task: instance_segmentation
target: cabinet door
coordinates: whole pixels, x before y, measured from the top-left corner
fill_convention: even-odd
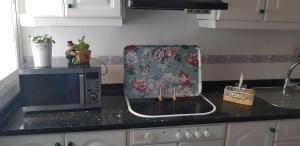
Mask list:
[[[275,22],[300,22],[300,14],[299,16],[300,10],[300,1],[298,0],[269,0],[269,2],[267,6],[266,21]]]
[[[66,5],[66,16],[69,17],[121,17],[121,0],[65,0]]]
[[[41,134],[39,135],[29,135],[11,136],[6,136],[0,137],[0,145],[7,146],[56,146],[54,145],[58,143],[62,146],[64,145],[64,134]]]
[[[260,9],[264,9],[265,5],[265,0],[222,0],[225,2],[229,3],[229,5],[228,10],[220,11],[219,12],[218,19],[220,20],[224,20],[243,21],[262,21],[263,19],[264,14],[260,14],[259,11]]]
[[[275,141],[289,141],[294,140],[292,141],[299,140],[300,140],[300,120],[298,119],[294,120],[283,120],[279,121],[276,130],[277,128],[277,131],[275,137]]]
[[[237,123],[229,124],[228,126],[227,133],[226,146],[272,146],[274,135],[269,129],[275,127],[275,122],[270,121],[268,122],[257,122]]]
[[[300,146],[300,141],[295,141],[291,142],[287,142],[275,143],[274,146]]]
[[[141,146],[177,146],[177,143],[171,143],[169,144],[155,144],[151,145],[153,144],[149,145],[138,145]]]
[[[199,142],[187,143],[179,143],[179,146],[223,146],[224,142],[223,144],[223,140],[215,140],[211,141],[203,141]]]
[[[40,17],[63,17],[64,15],[64,1],[62,0],[18,0],[20,12],[21,14],[25,14],[29,16]]]
[[[125,134],[125,130],[115,130],[117,131],[113,131],[89,132],[84,132],[66,133],[65,136],[65,145],[67,146],[71,141],[73,144],[73,146],[125,146],[126,144],[126,140],[125,142],[126,137]]]

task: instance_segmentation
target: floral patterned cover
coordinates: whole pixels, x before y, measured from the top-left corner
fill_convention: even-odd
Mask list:
[[[162,89],[163,97],[164,98],[172,97],[173,95],[174,88],[176,88],[176,93],[177,97],[185,96],[198,96],[201,92],[202,87],[201,76],[201,67],[200,48],[196,46],[178,45],[169,46],[163,45],[130,45],[124,48],[124,88],[125,96],[129,98],[155,98],[159,97],[160,93],[160,89]]]

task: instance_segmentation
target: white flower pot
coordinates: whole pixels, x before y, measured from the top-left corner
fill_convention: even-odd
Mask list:
[[[51,66],[52,47],[52,43],[50,41],[49,43],[45,43],[39,44],[31,43],[33,56],[34,64],[35,67],[47,67]]]

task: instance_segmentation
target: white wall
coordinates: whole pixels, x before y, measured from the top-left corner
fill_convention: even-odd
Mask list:
[[[31,56],[30,43],[28,39],[28,35],[41,34],[47,33],[53,36],[57,43],[54,47],[53,55],[58,56],[64,56],[64,51],[68,40],[76,41],[81,35],[85,35],[91,47],[93,56],[122,56],[122,52],[124,47],[129,44],[194,44],[199,45],[202,49],[202,54],[207,55],[289,55],[293,54],[296,48],[300,48],[300,31],[263,30],[233,30],[211,29],[201,28],[197,27],[196,15],[188,15],[181,11],[165,11],[143,10],[126,10],[126,18],[122,27],[37,27],[33,28],[27,27],[22,27],[23,48],[24,56]],[[207,64],[203,65],[203,80],[236,80],[242,70],[245,74],[247,79],[273,79],[284,78],[285,74],[291,63],[246,63],[236,64]],[[110,69],[112,70],[108,76],[104,77],[105,82],[109,82],[113,83],[122,82],[122,65],[112,65]],[[300,69],[297,69],[293,76],[300,77]]]

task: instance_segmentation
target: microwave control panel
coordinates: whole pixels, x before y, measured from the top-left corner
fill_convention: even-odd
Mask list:
[[[93,108],[101,107],[101,85],[100,87],[101,79],[101,73],[100,68],[96,70],[94,69],[96,68],[86,68],[85,75],[85,103],[87,108]]]

